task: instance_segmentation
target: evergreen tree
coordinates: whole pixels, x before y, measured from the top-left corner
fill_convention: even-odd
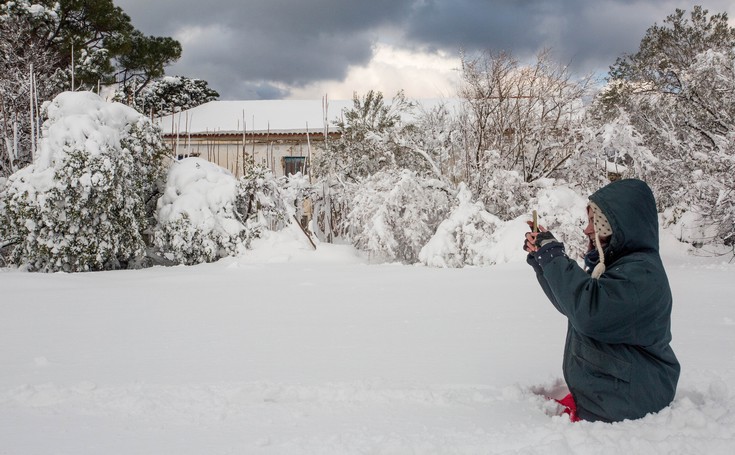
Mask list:
[[[30,99],[39,105],[65,90],[85,90],[96,89],[98,85],[119,82],[134,98],[151,80],[162,76],[165,67],[178,59],[181,53],[181,45],[171,38],[145,36],[133,27],[128,16],[110,0],[22,0],[6,1],[0,0],[0,101],[2,108],[0,115],[0,176],[5,176],[32,162],[34,134],[40,122],[37,111],[31,116]]]
[[[153,215],[151,201],[155,200],[164,172],[165,147],[158,131],[148,119],[127,106],[105,102],[90,92],[64,92],[48,105],[48,119],[44,124],[38,155],[32,164],[11,175],[0,198],[0,238],[12,247],[11,260],[16,265],[27,264],[30,270],[72,272],[123,268],[141,265],[146,255],[146,237]]]
[[[59,54],[48,46],[49,37],[53,36],[59,25],[58,8],[47,8],[32,4],[27,0],[20,0],[16,2],[0,2],[0,177],[6,177],[31,161],[34,144],[40,124],[38,112],[30,112],[30,102],[36,110],[43,100],[50,99],[57,90],[57,81],[64,76],[60,74],[61,60]],[[37,133],[34,138],[31,134],[32,130]],[[34,84],[31,76],[36,75]]]
[[[154,81],[141,91],[135,99],[133,107],[146,115],[155,116],[161,116],[192,108],[216,99],[220,96],[216,91],[208,87],[208,83],[203,80],[177,76],[173,77],[167,76]],[[124,93],[118,92],[117,98],[126,98]]]

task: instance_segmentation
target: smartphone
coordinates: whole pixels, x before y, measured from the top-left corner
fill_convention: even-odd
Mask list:
[[[536,233],[537,231],[538,233],[538,215],[536,210],[533,210],[532,214],[533,220],[532,232]]]

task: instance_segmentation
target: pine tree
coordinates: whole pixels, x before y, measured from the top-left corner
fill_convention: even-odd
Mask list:
[[[101,84],[119,83],[124,87],[129,87],[134,97],[151,81],[162,76],[165,68],[180,57],[182,46],[173,38],[145,36],[133,27],[128,16],[110,0],[16,0],[0,2],[0,134],[0,176],[6,176],[32,161],[34,134],[40,120],[30,111],[30,98],[39,106],[65,90],[94,90]]]
[[[208,87],[208,83],[203,80],[177,76],[173,77],[168,76],[159,79],[151,83],[141,91],[135,99],[133,105],[140,112],[153,117],[162,116],[192,108],[216,99],[220,96],[216,91]],[[117,94],[115,98],[126,99],[133,94],[125,93],[124,89]]]

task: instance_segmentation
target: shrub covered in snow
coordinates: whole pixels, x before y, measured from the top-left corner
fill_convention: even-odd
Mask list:
[[[323,179],[316,185],[312,185],[309,197],[313,208],[312,213],[311,230],[318,239],[331,243],[338,239],[343,239],[347,242],[347,226],[346,219],[351,210],[353,200],[356,192],[360,186],[336,179]]]
[[[409,263],[417,262],[420,250],[433,235],[437,227],[450,211],[450,197],[446,184],[438,180],[421,177],[412,171],[404,171],[379,172],[361,182],[352,204],[352,209],[347,216],[348,237],[356,247],[386,260],[397,260]]]
[[[286,194],[285,189],[286,183],[285,179],[277,179],[270,169],[259,166],[255,166],[246,171],[245,175],[240,179],[238,184],[236,205],[241,219],[256,221],[259,226],[271,230],[279,230],[291,221],[294,212],[295,194],[290,202],[285,202]]]
[[[502,223],[500,219],[485,210],[482,203],[472,201],[472,194],[465,184],[460,184],[458,195],[458,205],[438,227],[435,234],[421,250],[419,256],[420,261],[426,265],[438,267],[462,267],[466,265],[490,265],[495,263],[491,255],[491,237],[493,233]]]
[[[162,252],[166,258],[177,263],[190,264],[213,261],[219,258],[238,252],[245,246],[254,233],[242,224],[235,213],[235,201],[238,183],[236,178],[228,171],[216,165],[199,158],[187,158],[173,164],[169,171],[164,192],[158,203],[156,216],[158,223],[154,232],[154,241],[156,248]]]
[[[524,181],[522,176],[518,171],[504,169],[500,167],[490,165],[484,174],[487,179],[481,186],[479,193],[479,200],[484,203],[485,208],[491,213],[504,220],[513,219],[528,211],[528,205],[533,193],[533,187]],[[498,157],[500,152],[494,151],[488,151],[485,155]],[[496,162],[491,158],[487,158],[487,163]]]
[[[164,173],[163,163],[165,148],[158,132],[149,120],[131,108],[118,103],[108,103],[90,92],[66,93],[59,94],[47,107],[48,120],[44,123],[38,153],[32,164],[9,177],[0,201],[0,238],[13,243],[11,261],[16,264],[28,264],[29,270],[48,271],[79,271],[113,269],[135,265],[145,255],[144,233],[149,226],[149,214],[146,203],[157,192],[157,183]]]
[[[587,223],[587,214],[586,209],[588,202],[587,195],[582,195],[567,186],[561,185],[551,180],[542,180],[534,183],[540,187],[536,196],[531,202],[531,206],[537,208],[540,224],[553,233],[556,238],[565,244],[567,255],[571,258],[577,260],[587,251],[587,241],[582,231]],[[518,217],[523,220],[530,219],[530,214],[525,214]]]
[[[276,229],[282,226],[291,211],[283,200],[283,195],[279,183],[270,171],[256,167],[238,180],[227,170],[200,158],[187,158],[174,164],[170,169],[164,193],[158,202],[157,218],[158,224],[154,233],[154,241],[157,248],[166,258],[177,263],[190,264],[214,261],[223,257],[240,254],[248,248],[252,239],[258,237],[263,229]]]
[[[547,179],[540,179],[527,188],[536,191],[537,195],[531,198],[525,208],[528,211],[511,220],[505,221],[485,210],[482,203],[472,201],[471,193],[465,185],[461,183],[458,197],[459,203],[449,215],[439,226],[434,235],[421,250],[419,257],[423,264],[438,267],[462,267],[466,265],[484,266],[513,261],[523,256],[521,245],[524,232],[528,231],[527,221],[531,219],[531,211],[537,206],[540,224],[552,232],[557,239],[564,242],[568,255],[576,261],[586,250],[585,238],[582,232],[586,222],[586,209],[587,199],[568,187]]]

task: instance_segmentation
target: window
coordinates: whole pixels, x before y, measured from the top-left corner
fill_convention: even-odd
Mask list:
[[[284,175],[287,176],[295,174],[299,172],[306,175],[307,167],[307,162],[306,157],[296,156],[290,157],[283,157],[283,163]]]

